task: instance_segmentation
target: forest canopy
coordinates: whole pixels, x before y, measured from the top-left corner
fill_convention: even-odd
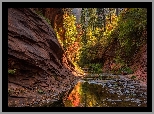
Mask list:
[[[102,67],[106,58],[105,57],[105,53],[112,48],[113,53],[113,59],[116,63],[120,63],[122,67],[123,66],[127,66],[134,55],[134,54],[138,52],[141,45],[146,42],[146,37],[142,37],[146,34],[147,24],[147,9],[145,8],[80,8],[80,17],[78,22],[76,18],[76,15],[73,14],[72,8],[64,8],[63,22],[63,26],[65,31],[65,38],[62,38],[62,41],[59,36],[60,32],[58,33],[56,29],[55,30],[57,34],[57,36],[67,55],[67,56],[77,68],[82,67],[91,67],[95,65],[100,64],[99,67]],[[113,49],[113,45],[115,46]]]

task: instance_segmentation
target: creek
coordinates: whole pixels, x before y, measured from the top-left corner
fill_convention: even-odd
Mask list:
[[[79,80],[75,87],[72,90],[69,95],[65,96],[61,101],[56,103],[54,106],[69,107],[147,107],[147,88],[146,86],[142,86],[139,82],[132,79],[126,78],[124,77],[126,76],[118,75],[120,76],[115,75],[101,76],[97,77],[95,76],[89,75]]]

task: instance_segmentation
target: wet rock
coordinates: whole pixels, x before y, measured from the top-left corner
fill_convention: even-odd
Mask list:
[[[109,91],[112,95],[113,94],[116,92],[112,89],[109,89]]]
[[[130,88],[136,88],[133,86],[127,86]]]
[[[128,98],[126,99],[123,100],[125,101],[130,101],[132,99]]]
[[[110,83],[108,86],[109,88],[113,86],[111,85]]]
[[[146,105],[146,103],[142,101],[146,100],[147,97],[146,92],[146,88],[140,87],[137,86],[141,84],[138,82],[134,82],[133,80],[129,80],[122,78],[116,80],[115,82],[116,79],[104,80],[87,80],[88,83],[89,81],[89,86],[86,86],[88,93],[86,94],[90,93],[94,95],[95,97],[93,98],[97,100],[101,98],[101,103],[98,102],[98,106],[99,105],[106,107],[114,107],[118,106],[118,107],[122,106],[131,107],[138,107],[136,106],[145,107]],[[94,91],[89,91],[94,87],[99,87],[94,89],[97,90],[101,90],[102,93],[101,94],[97,93],[94,93]],[[90,101],[91,97],[89,98],[88,98],[87,96],[87,100],[89,99]],[[98,86],[100,84],[103,86]],[[90,89],[87,88],[90,86]],[[81,103],[80,107],[82,105]],[[85,83],[87,82],[82,82]],[[89,95],[90,97],[90,94]],[[98,96],[98,99],[97,98]]]
[[[127,90],[123,93],[129,94],[131,92]]]
[[[107,86],[111,85],[112,86],[110,82],[107,82],[106,84]]]

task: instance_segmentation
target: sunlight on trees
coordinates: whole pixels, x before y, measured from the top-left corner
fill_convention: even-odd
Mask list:
[[[61,40],[60,39],[60,33],[59,33],[55,30],[60,43],[63,47],[66,53],[68,58],[76,65],[74,66],[79,66],[83,67],[89,64],[93,61],[98,62],[97,60],[101,59],[104,52],[111,44],[113,45],[115,41],[119,43],[119,47],[118,44],[116,50],[116,55],[115,59],[121,60],[124,62],[128,62],[127,58],[131,57],[129,56],[133,56],[133,54],[143,42],[146,39],[141,39],[142,33],[142,32],[146,30],[146,13],[147,13],[146,9],[142,8],[82,8],[81,12],[80,23],[76,24],[76,18],[72,13],[72,9],[70,8],[64,8],[63,22],[63,26],[65,30],[65,36],[66,37]]]

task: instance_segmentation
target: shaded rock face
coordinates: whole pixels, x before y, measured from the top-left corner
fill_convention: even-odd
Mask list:
[[[33,9],[25,8],[21,8],[15,9],[10,7],[8,10],[8,70],[12,69],[16,69],[15,74],[8,74],[8,106],[42,106],[53,102],[56,100],[60,99],[61,95],[65,93],[76,83],[75,80],[77,79],[76,75],[77,75],[72,64],[66,57],[62,48],[59,43],[53,30],[44,19],[37,15]]]
[[[53,27],[56,31],[57,29],[57,31],[59,34],[60,40],[61,38],[62,42],[65,37],[65,30],[63,26],[63,16],[64,12],[63,12],[62,8],[33,8],[33,10],[37,12],[37,11],[41,12],[43,16],[50,20],[52,28]]]

